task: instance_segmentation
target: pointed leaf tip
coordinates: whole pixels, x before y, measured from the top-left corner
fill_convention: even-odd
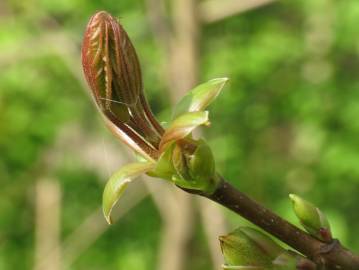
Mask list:
[[[148,163],[135,163],[127,164],[112,175],[106,185],[103,194],[103,200],[102,205],[103,211],[106,221],[110,224],[112,224],[111,213],[113,208],[116,203],[121,197],[128,185],[133,179],[141,174],[146,172],[154,168],[154,163],[146,162]]]
[[[176,105],[174,110],[172,119],[173,119],[184,113],[189,112],[199,111],[203,110],[215,100],[218,96],[223,88],[223,87],[228,80],[228,78],[216,78],[218,79],[213,79],[205,83],[199,85],[193,89],[188,92]]]

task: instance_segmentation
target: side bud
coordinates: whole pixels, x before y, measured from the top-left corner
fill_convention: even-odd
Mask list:
[[[290,194],[289,196],[292,202],[294,211],[296,215],[305,229],[313,236],[324,242],[331,242],[332,240],[330,225],[326,217],[321,210],[311,203],[294,194]]]

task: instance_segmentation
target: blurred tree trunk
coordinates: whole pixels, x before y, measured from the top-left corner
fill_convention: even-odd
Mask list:
[[[198,70],[197,51],[198,25],[195,12],[196,0],[171,0],[172,13],[173,31],[169,31],[168,25],[166,24],[165,3],[160,0],[148,0],[149,16],[156,35],[169,60],[166,66],[168,87],[170,90],[171,99],[173,103],[178,100],[182,95],[196,83]],[[165,222],[164,224],[163,233],[160,249],[158,270],[182,270],[190,268],[186,263],[188,260],[188,248],[193,237],[194,223],[194,199],[183,192],[179,190],[167,187],[161,183],[155,186],[157,191],[152,192]],[[163,199],[168,198],[165,203]],[[166,207],[160,207],[165,204]]]
[[[58,181],[51,179],[39,179],[36,184],[36,203],[35,201],[36,215],[35,219],[36,225],[36,230],[35,265],[34,270],[61,270],[61,261],[60,238],[60,226],[61,204],[61,189]]]
[[[167,82],[172,103],[176,103],[185,93],[196,85],[198,81],[199,69],[199,55],[198,51],[200,35],[200,25],[197,7],[199,2],[195,0],[171,0],[171,31],[167,21],[167,15],[165,9],[165,2],[160,0],[148,0],[149,19],[157,39],[161,48],[165,51],[168,61],[164,70],[167,74]],[[181,191],[174,189],[168,189],[162,185],[162,192],[159,191],[161,184],[157,184],[156,191],[153,191],[155,202],[158,201],[159,208],[164,217],[165,222],[163,238],[161,245],[159,264],[158,269],[163,270],[170,268],[176,270],[189,269],[191,265],[185,265],[189,257],[188,251],[193,239],[194,228],[196,220],[194,216],[195,210],[195,205],[199,205],[200,210],[211,253],[212,262],[215,270],[222,262],[222,257],[220,253],[217,237],[219,233],[223,233],[224,217],[218,207],[213,204],[204,202],[196,204],[197,199],[191,197]],[[171,200],[166,200],[166,207],[162,207],[166,192],[172,193],[171,198],[175,197],[175,201]]]

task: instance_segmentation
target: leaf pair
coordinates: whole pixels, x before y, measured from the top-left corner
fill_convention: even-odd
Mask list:
[[[162,137],[160,144],[160,150],[161,154],[172,142],[182,139],[188,135],[197,127],[201,125],[209,125],[208,112],[203,110],[207,107],[217,98],[223,87],[228,80],[228,78],[216,78],[218,79],[213,79],[196,87],[187,93],[179,102],[175,107],[173,111],[172,121],[168,129],[167,129]]]

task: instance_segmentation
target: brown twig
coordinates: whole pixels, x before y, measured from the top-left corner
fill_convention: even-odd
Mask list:
[[[223,179],[216,191],[211,195],[195,192],[192,190],[186,190],[187,192],[203,196],[222,205],[238,214],[290,246],[305,255],[316,263],[320,269],[331,270],[359,270],[359,257],[346,249],[336,240],[331,243],[323,243],[302,230],[291,224],[238,190]]]

